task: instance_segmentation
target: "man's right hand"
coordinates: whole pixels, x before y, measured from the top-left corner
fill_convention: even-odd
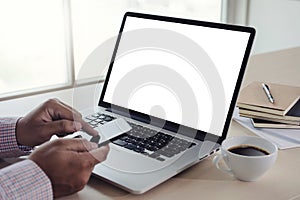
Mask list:
[[[30,155],[29,159],[35,162],[47,175],[51,181],[54,194],[54,197],[58,197],[71,194],[79,191],[84,188],[84,187],[88,181],[93,169],[95,165],[105,160],[107,156],[109,149],[108,145],[100,148],[97,147],[97,144],[90,142],[84,139],[58,139],[42,145]]]

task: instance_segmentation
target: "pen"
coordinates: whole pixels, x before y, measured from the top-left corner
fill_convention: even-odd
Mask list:
[[[270,90],[267,84],[263,83],[262,82],[262,86],[264,91],[268,98],[268,100],[272,103],[274,103],[274,99],[272,95],[271,94]]]

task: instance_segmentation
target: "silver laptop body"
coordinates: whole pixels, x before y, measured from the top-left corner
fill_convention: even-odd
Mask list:
[[[92,174],[132,193],[140,194],[145,192],[211,155],[218,150],[221,143],[226,137],[244,72],[250,52],[255,33],[253,28],[153,15],[128,12],[124,16],[112,58],[104,84],[98,106],[84,112],[85,119],[96,128],[107,122],[120,117],[124,118],[133,128],[130,132],[121,135],[111,141],[109,154],[106,161],[95,166]],[[83,133],[81,135],[89,140],[95,140],[91,137]],[[94,142],[102,142],[99,138]]]

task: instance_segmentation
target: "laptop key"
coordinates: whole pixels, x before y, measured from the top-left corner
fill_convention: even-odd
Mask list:
[[[139,146],[135,146],[137,147],[133,150],[136,152],[141,153],[145,151],[145,149]]]
[[[170,158],[174,156],[175,155],[177,155],[175,153],[167,150],[163,150],[165,151],[159,151],[160,154],[166,157]]]
[[[128,143],[120,139],[118,139],[113,141],[112,142],[112,143],[120,146],[126,146]]]
[[[155,158],[160,161],[165,161],[165,159],[160,157]]]
[[[149,128],[129,122],[129,123],[132,128],[129,132],[126,133],[111,142],[114,144],[142,154],[160,161],[166,160],[162,157],[170,158],[177,154],[178,154],[188,148],[192,147],[196,143],[191,143],[185,140],[166,134],[162,132],[158,132]]]
[[[107,122],[112,121],[114,118],[107,116],[103,119],[103,120]]]
[[[131,143],[127,143],[129,144],[125,145],[126,148],[131,150],[135,150],[136,149],[136,145],[135,145]]]
[[[160,154],[155,152],[151,154],[150,153],[149,157],[154,158],[156,158],[160,156]]]

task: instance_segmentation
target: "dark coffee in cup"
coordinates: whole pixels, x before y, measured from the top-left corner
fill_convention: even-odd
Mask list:
[[[240,146],[235,146],[228,149],[229,152],[244,156],[262,156],[269,155],[271,154],[267,151],[258,147],[250,145],[238,145]]]
[[[221,147],[221,154],[217,154],[213,159],[214,165],[221,171],[229,174],[235,177],[240,180],[245,181],[254,181],[258,180],[261,176],[271,168],[275,162],[277,157],[278,149],[276,145],[265,139],[260,137],[252,136],[233,136],[235,137],[228,138],[223,141]],[[225,162],[226,166],[222,165],[218,165],[221,159]]]

